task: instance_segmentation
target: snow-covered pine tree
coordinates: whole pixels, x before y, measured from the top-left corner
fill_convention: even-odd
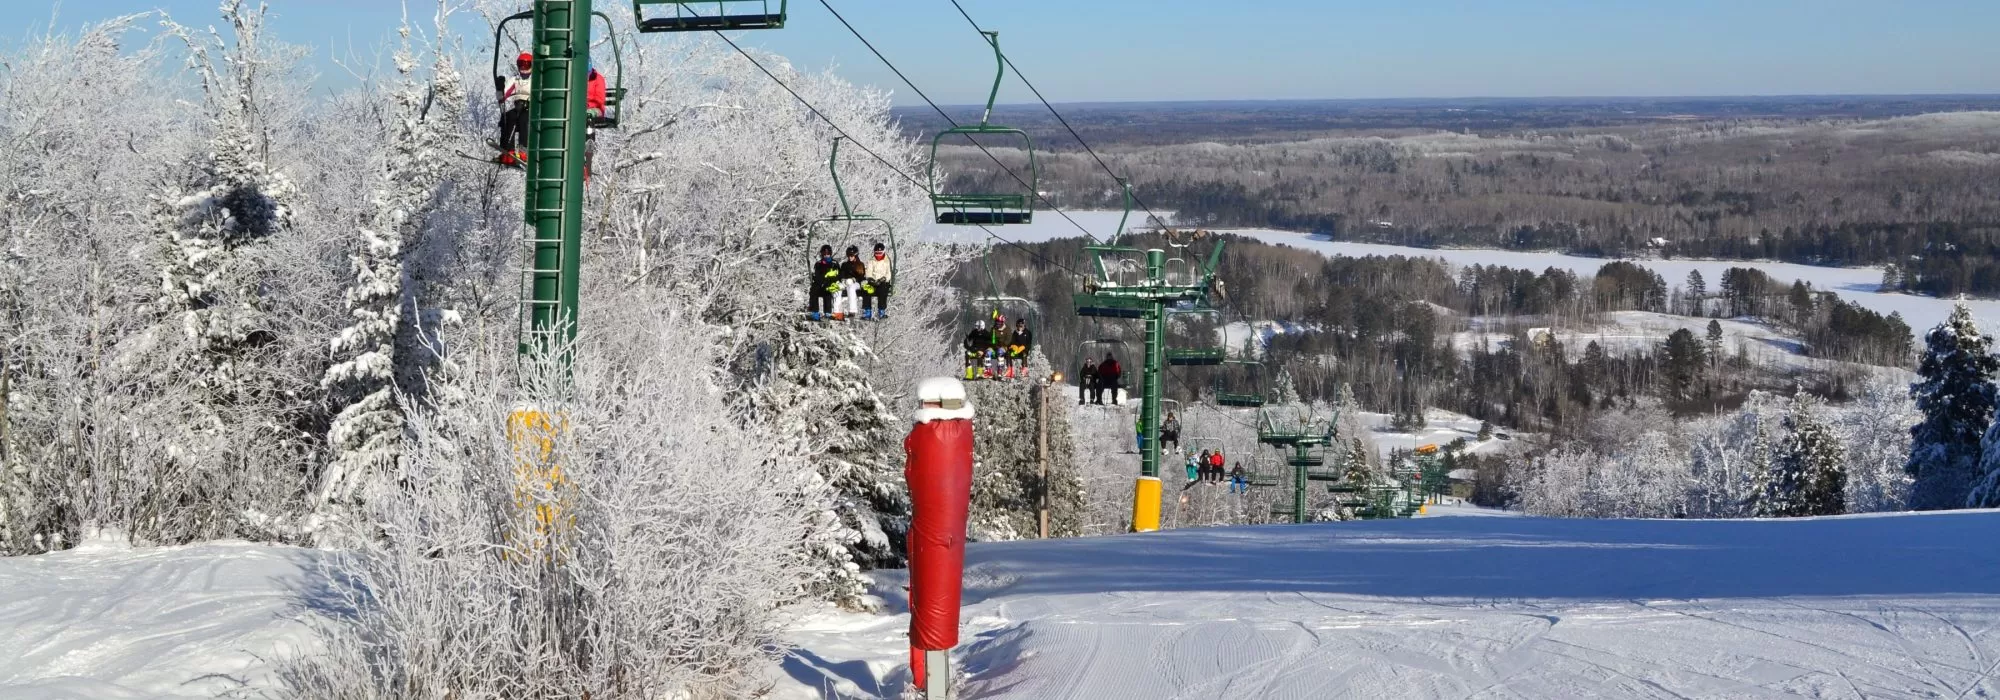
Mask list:
[[[1083,525],[1084,487],[1077,463],[1075,442],[1071,432],[1070,406],[1059,385],[1045,389],[1050,393],[1043,402],[1036,400],[1044,389],[1028,382],[968,382],[968,394],[979,412],[975,443],[975,468],[969,534],[974,540],[997,541],[1034,538],[1040,534],[1039,513],[1042,491],[1039,431],[1040,411],[1046,408],[1048,431],[1048,490],[1051,537],[1079,537]],[[1048,377],[1051,370],[1045,357],[1038,352],[1030,359],[1032,377]]]
[[[1911,453],[1904,469],[1915,479],[1909,506],[1921,510],[1963,508],[1974,485],[1975,471],[1981,459],[1981,440],[1993,424],[1996,396],[1993,380],[2000,369],[2000,359],[1992,354],[1992,338],[1979,331],[1967,306],[1958,303],[1947,321],[1926,334],[1926,349],[1918,369],[1919,380],[1909,388],[1923,419],[1912,430]]]
[[[353,276],[345,295],[351,322],[334,337],[330,347],[339,361],[327,369],[321,383],[335,412],[326,440],[333,455],[318,484],[318,503],[351,505],[369,474],[392,466],[404,439],[404,409],[398,395],[413,393],[415,386],[398,386],[399,375],[407,381],[420,374],[409,369],[427,364],[416,354],[415,323],[416,302],[405,281],[404,257],[421,231],[437,190],[453,167],[467,98],[458,71],[441,37],[434,42],[428,78],[418,78],[418,55],[412,43],[412,29],[406,22],[399,32],[403,42],[394,60],[400,79],[389,92],[390,159],[369,198],[373,212],[359,229],[356,248],[349,256]],[[450,13],[448,5],[440,8],[437,18],[441,34]]]
[[[1745,456],[1745,471],[1754,476],[1754,485],[1751,494],[1751,511],[1755,517],[1784,517],[1792,507],[1790,499],[1794,489],[1775,472],[1774,455],[1769,438],[1769,433],[1761,417],[1755,417],[1752,437]]]
[[[896,567],[903,563],[909,519],[909,496],[901,472],[900,448],[906,431],[875,386],[866,369],[872,351],[856,332],[844,326],[813,323],[800,316],[768,342],[760,381],[740,396],[741,409],[753,419],[769,423],[781,444],[770,447],[771,454],[801,458],[831,492],[812,540],[804,546],[822,573],[810,593],[851,608],[867,608],[865,567]]]
[[[1781,504],[1774,506],[1773,516],[1796,517],[1840,514],[1845,512],[1846,478],[1845,450],[1838,437],[1817,414],[1817,400],[1802,391],[1795,395],[1785,420],[1786,435],[1773,460],[1772,489],[1782,494]]]

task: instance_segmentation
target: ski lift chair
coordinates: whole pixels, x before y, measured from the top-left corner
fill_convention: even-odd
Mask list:
[[[787,0],[664,0],[634,0],[634,16],[641,33],[656,33],[772,29],[782,29],[787,22]],[[670,10],[672,14],[658,14],[647,16],[647,7]]]
[[[1005,75],[1006,63],[999,45],[997,32],[983,31],[982,34],[993,49],[998,68],[982,118],[978,124],[959,126],[942,131],[933,138],[928,175],[936,223],[947,225],[1008,225],[1033,223],[1034,199],[1038,197],[1039,165],[1032,138],[1023,130],[990,123],[999,87]],[[940,148],[944,140],[953,136],[964,136],[976,143],[979,136],[999,136],[1022,141],[1027,157],[1027,174],[1023,182],[1025,193],[945,193],[939,179],[938,164]],[[1002,166],[1009,176],[1020,180],[1020,175]]]

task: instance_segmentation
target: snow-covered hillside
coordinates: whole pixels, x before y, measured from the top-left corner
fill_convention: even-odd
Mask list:
[[[1883,271],[1872,267],[1842,268],[1756,261],[1672,260],[1641,259],[1632,261],[1660,274],[1672,284],[1685,279],[1690,271],[1699,270],[1709,280],[1718,280],[1729,267],[1755,267],[1784,285],[1800,279],[1884,315],[1898,311],[1918,334],[1945,320],[1953,306],[1952,300],[1916,295],[1877,292]],[[1230,229],[1225,232],[1251,237],[1268,243],[1293,246],[1332,256],[1354,257],[1395,255],[1441,259],[1455,265],[1498,265],[1537,271],[1554,267],[1590,276],[1611,259],[1586,257],[1549,252],[1532,252],[1477,249],[1437,249],[1326,240],[1303,233],[1262,229]],[[1079,225],[1101,239],[1117,229],[1119,212],[1069,212],[1076,225],[1062,218],[1047,218],[1029,226],[1009,227],[1006,234],[1010,241],[1029,242],[1081,236]],[[932,226],[923,231],[923,239],[943,242],[982,243],[985,235],[975,230],[968,232],[951,227]],[[2000,300],[1971,300],[1967,302],[1983,325],[2000,324]]]
[[[1604,521],[1457,517],[1312,525],[1183,530],[1136,536],[974,545],[969,551],[965,644],[958,651],[966,698],[1081,699],[1562,698],[1967,698],[2000,695],[2000,639],[1989,632],[2000,625],[2000,512],[1780,521]],[[903,677],[902,616],[823,618],[794,635],[803,646],[787,669],[797,685],[787,697],[890,698]]]

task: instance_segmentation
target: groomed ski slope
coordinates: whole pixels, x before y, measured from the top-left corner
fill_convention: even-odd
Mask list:
[[[0,558],[0,700],[114,700],[258,697],[278,688],[271,661],[317,647],[312,631],[298,619],[307,612],[314,551],[234,542],[140,550],[89,541],[76,549],[44,555]]]
[[[963,698],[1077,699],[1578,698],[2000,698],[2000,511],[1783,521],[1600,521],[1483,517],[1438,517],[1401,521],[1182,530],[1136,536],[973,545],[969,552],[967,634],[957,656],[966,673]],[[785,670],[801,685],[795,697],[875,697],[901,686],[905,616],[822,618],[798,632],[802,648]]]

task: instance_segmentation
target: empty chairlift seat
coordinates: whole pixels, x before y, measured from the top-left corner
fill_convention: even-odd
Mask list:
[[[784,28],[787,16],[787,0],[633,0],[639,31],[646,33],[770,29]]]

